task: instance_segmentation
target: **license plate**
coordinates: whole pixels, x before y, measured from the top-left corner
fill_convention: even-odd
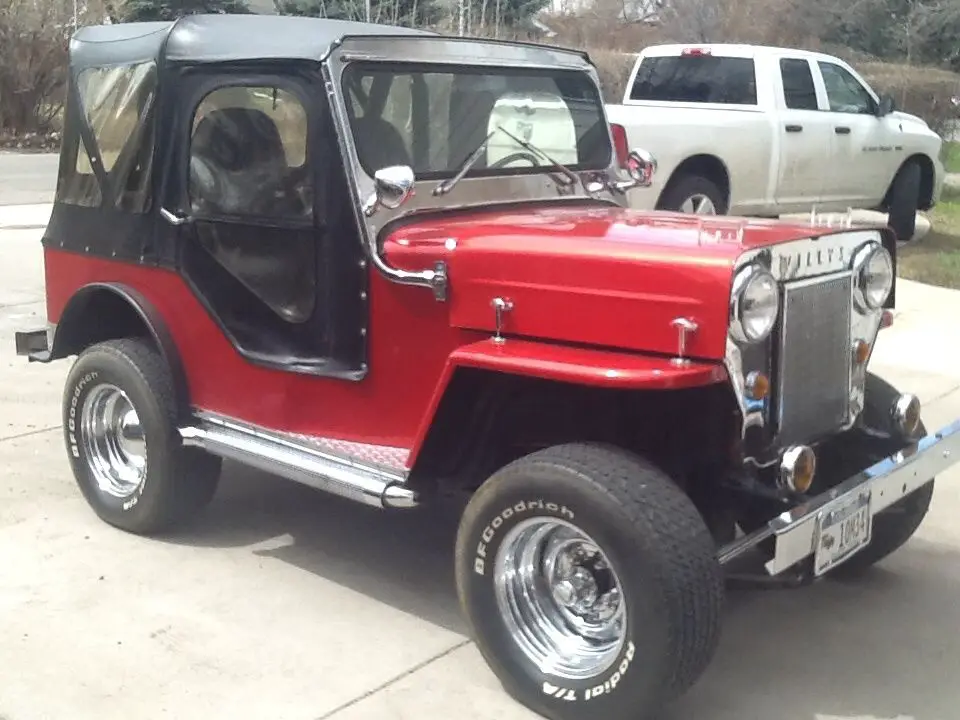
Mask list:
[[[870,511],[871,492],[865,489],[841,504],[833,506],[818,519],[816,538],[814,571],[818,577],[847,560],[870,543],[872,532],[872,517]]]

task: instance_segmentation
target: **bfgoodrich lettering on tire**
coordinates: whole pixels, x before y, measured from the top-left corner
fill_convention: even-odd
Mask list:
[[[83,351],[67,377],[63,400],[63,427],[68,456],[77,483],[87,502],[104,521],[130,532],[147,533],[159,531],[185,520],[209,502],[217,490],[221,460],[202,451],[182,446],[176,426],[176,405],[169,371],[160,355],[147,343],[138,339],[120,339],[99,343]]]
[[[494,474],[472,497],[462,519],[457,539],[456,574],[460,602],[481,653],[509,693],[522,704],[551,719],[568,720],[593,717],[611,720],[646,718],[694,684],[713,657],[718,641],[725,586],[713,539],[690,499],[662,472],[640,458],[619,449],[590,444],[571,444],[548,448],[515,461]]]

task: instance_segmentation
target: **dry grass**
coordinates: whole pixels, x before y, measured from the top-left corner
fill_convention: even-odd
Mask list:
[[[948,288],[960,289],[960,191],[946,188],[940,201],[930,216],[932,227],[930,233],[926,237],[902,247],[898,259],[898,275],[904,278]]]

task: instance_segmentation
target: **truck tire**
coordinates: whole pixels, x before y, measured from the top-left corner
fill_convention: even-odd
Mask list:
[[[117,339],[96,344],[82,351],[67,377],[62,406],[64,435],[72,471],[83,496],[99,517],[110,525],[139,535],[162,531],[189,519],[212,499],[219,481],[221,460],[199,449],[183,447],[177,429],[174,391],[170,373],[162,357],[147,342],[137,339]]]
[[[893,181],[890,193],[888,207],[888,225],[894,232],[898,241],[905,242],[912,240],[916,229],[916,216],[919,204],[921,179],[921,167],[914,161],[910,161],[901,167]]]
[[[658,209],[670,211],[697,214],[697,210],[705,202],[713,211],[698,213],[708,215],[725,215],[727,211],[727,201],[722,192],[715,183],[704,177],[697,175],[681,175],[680,177],[672,179],[663,193],[658,204]]]
[[[927,483],[874,517],[871,543],[829,573],[837,579],[848,579],[860,576],[904,545],[920,527],[929,509],[933,495],[935,482],[932,477]],[[870,373],[867,378],[864,411],[870,427],[890,429],[890,423],[888,410],[899,394],[895,388],[880,377]],[[885,447],[866,456],[867,461],[871,464],[899,451],[907,444],[903,441],[891,440]],[[865,466],[863,453],[857,453],[855,447],[848,448],[849,457],[857,457],[859,467]],[[926,436],[926,429],[921,421],[917,437]]]
[[[523,706],[554,720],[597,718],[620,720],[648,718],[695,683],[709,664],[718,645],[724,596],[724,579],[711,534],[691,501],[668,476],[642,459],[617,448],[577,443],[550,447],[514,461],[491,476],[471,498],[462,517],[456,544],[456,576],[459,599],[479,650],[508,693]],[[573,617],[579,617],[582,631],[573,630]],[[568,644],[562,651],[556,641],[562,636]]]

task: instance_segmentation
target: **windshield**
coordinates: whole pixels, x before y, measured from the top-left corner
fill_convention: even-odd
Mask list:
[[[467,176],[498,175],[546,172],[551,164],[510,137],[514,135],[572,170],[602,170],[610,165],[612,150],[598,89],[589,76],[583,72],[555,69],[539,70],[373,62],[355,62],[344,69],[343,84],[352,131],[361,165],[368,175],[390,165],[409,165],[418,179],[439,179],[453,176],[469,156],[487,141],[478,161],[471,166]],[[508,132],[495,132],[499,126]]]

